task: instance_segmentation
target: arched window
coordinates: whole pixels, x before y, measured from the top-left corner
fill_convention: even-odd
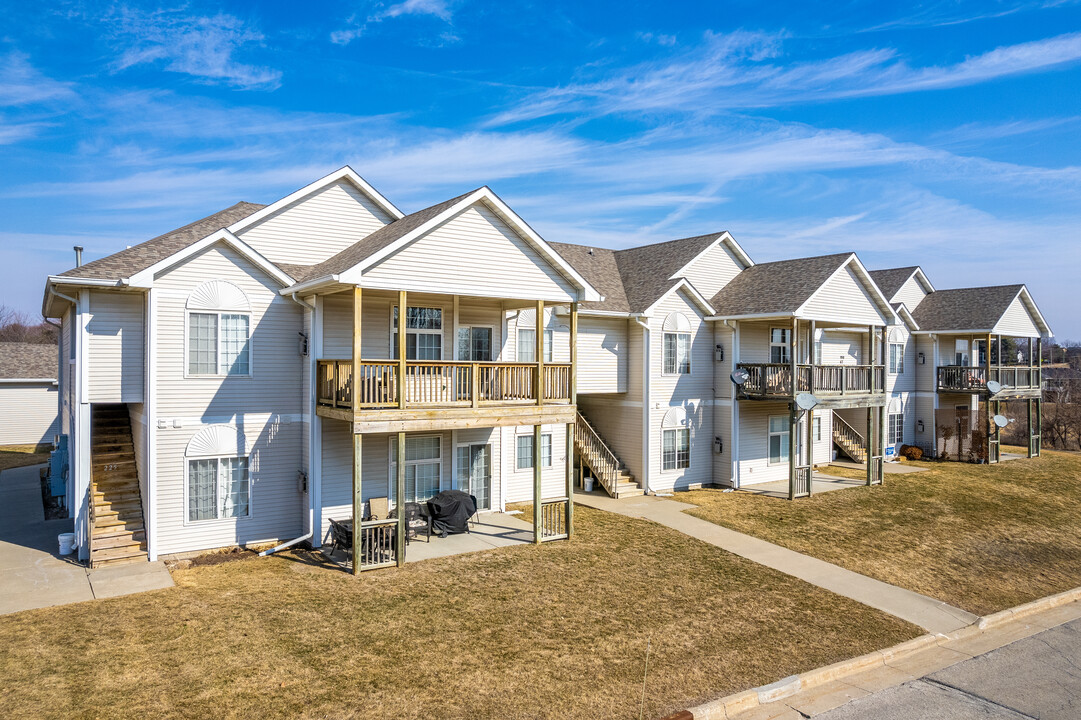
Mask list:
[[[671,471],[689,468],[690,462],[689,442],[690,438],[690,431],[686,411],[681,407],[673,407],[668,410],[664,416],[661,424],[662,432],[662,471]]]
[[[187,476],[186,491],[187,521],[193,522],[231,518],[249,517],[251,488],[249,473],[249,452],[245,436],[232,425],[213,425],[203,429],[190,439],[185,451],[185,459]]]
[[[904,442],[904,422],[903,405],[900,397],[894,397],[890,402],[888,407],[886,443],[891,445]]]
[[[223,280],[210,280],[196,287],[189,295],[186,306],[187,319],[186,348],[188,376],[251,376],[251,306],[244,292],[233,283]]]
[[[902,374],[904,371],[904,336],[898,328],[893,328],[889,334],[888,372],[892,374]]]
[[[662,372],[667,375],[690,374],[691,370],[691,323],[683,313],[677,312],[672,312],[665,319],[663,325],[663,361]]]

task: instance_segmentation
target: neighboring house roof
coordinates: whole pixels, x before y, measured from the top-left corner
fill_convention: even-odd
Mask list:
[[[905,283],[916,271],[920,269],[918,265],[907,267],[868,271],[873,280],[888,299],[892,299]]]
[[[937,290],[924,298],[912,314],[922,332],[977,331],[990,331],[995,326],[1017,296],[1024,289],[1024,285],[1004,285],[944,290]]]
[[[56,344],[39,344],[3,342],[0,346],[0,379],[47,379],[55,381],[58,373],[58,352]]]
[[[907,307],[902,301],[897,303],[891,303],[891,306],[898,315],[904,322],[908,326],[909,330],[914,331],[920,329],[918,324]]]
[[[854,256],[852,252],[758,264],[744,270],[714,296],[711,301],[719,316],[780,315],[794,313],[843,265]]]
[[[719,232],[706,235],[691,237],[620,250],[615,250],[563,243],[551,242],[551,246],[583,275],[604,297],[604,301],[580,303],[581,309],[628,313],[644,312],[681,282],[681,278],[672,276],[716,242],[725,233]]]
[[[293,276],[299,281],[339,274],[356,266],[375,253],[387,247],[439,215],[477,190],[477,188],[466,193],[400,218],[384,226],[324,261],[308,268],[301,277]]]
[[[194,244],[214,232],[222,229],[260,210],[264,205],[245,202],[239,202],[230,207],[165,234],[105,257],[89,262],[60,274],[67,277],[113,280],[119,281],[149,267]]]

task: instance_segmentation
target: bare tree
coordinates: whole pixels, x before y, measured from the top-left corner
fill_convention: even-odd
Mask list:
[[[0,342],[20,342],[36,344],[56,344],[58,340],[58,329],[54,326],[45,322],[44,319],[34,320],[27,315],[5,305],[0,305]]]

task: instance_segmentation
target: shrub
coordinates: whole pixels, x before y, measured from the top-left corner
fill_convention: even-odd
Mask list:
[[[908,460],[920,460],[923,456],[923,452],[920,447],[908,445],[902,445],[900,449],[900,455]]]

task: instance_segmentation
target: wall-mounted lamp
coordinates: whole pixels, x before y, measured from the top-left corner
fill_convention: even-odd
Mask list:
[[[724,360],[724,352],[723,345],[717,344],[715,347],[715,361],[721,364]]]
[[[716,454],[723,454],[723,441],[720,436],[716,436],[714,440],[714,448]]]
[[[924,433],[924,424],[922,420],[917,420],[916,423],[916,431],[920,433]]]
[[[919,352],[918,355],[918,362],[921,366],[925,364],[925,355],[923,352]]]

